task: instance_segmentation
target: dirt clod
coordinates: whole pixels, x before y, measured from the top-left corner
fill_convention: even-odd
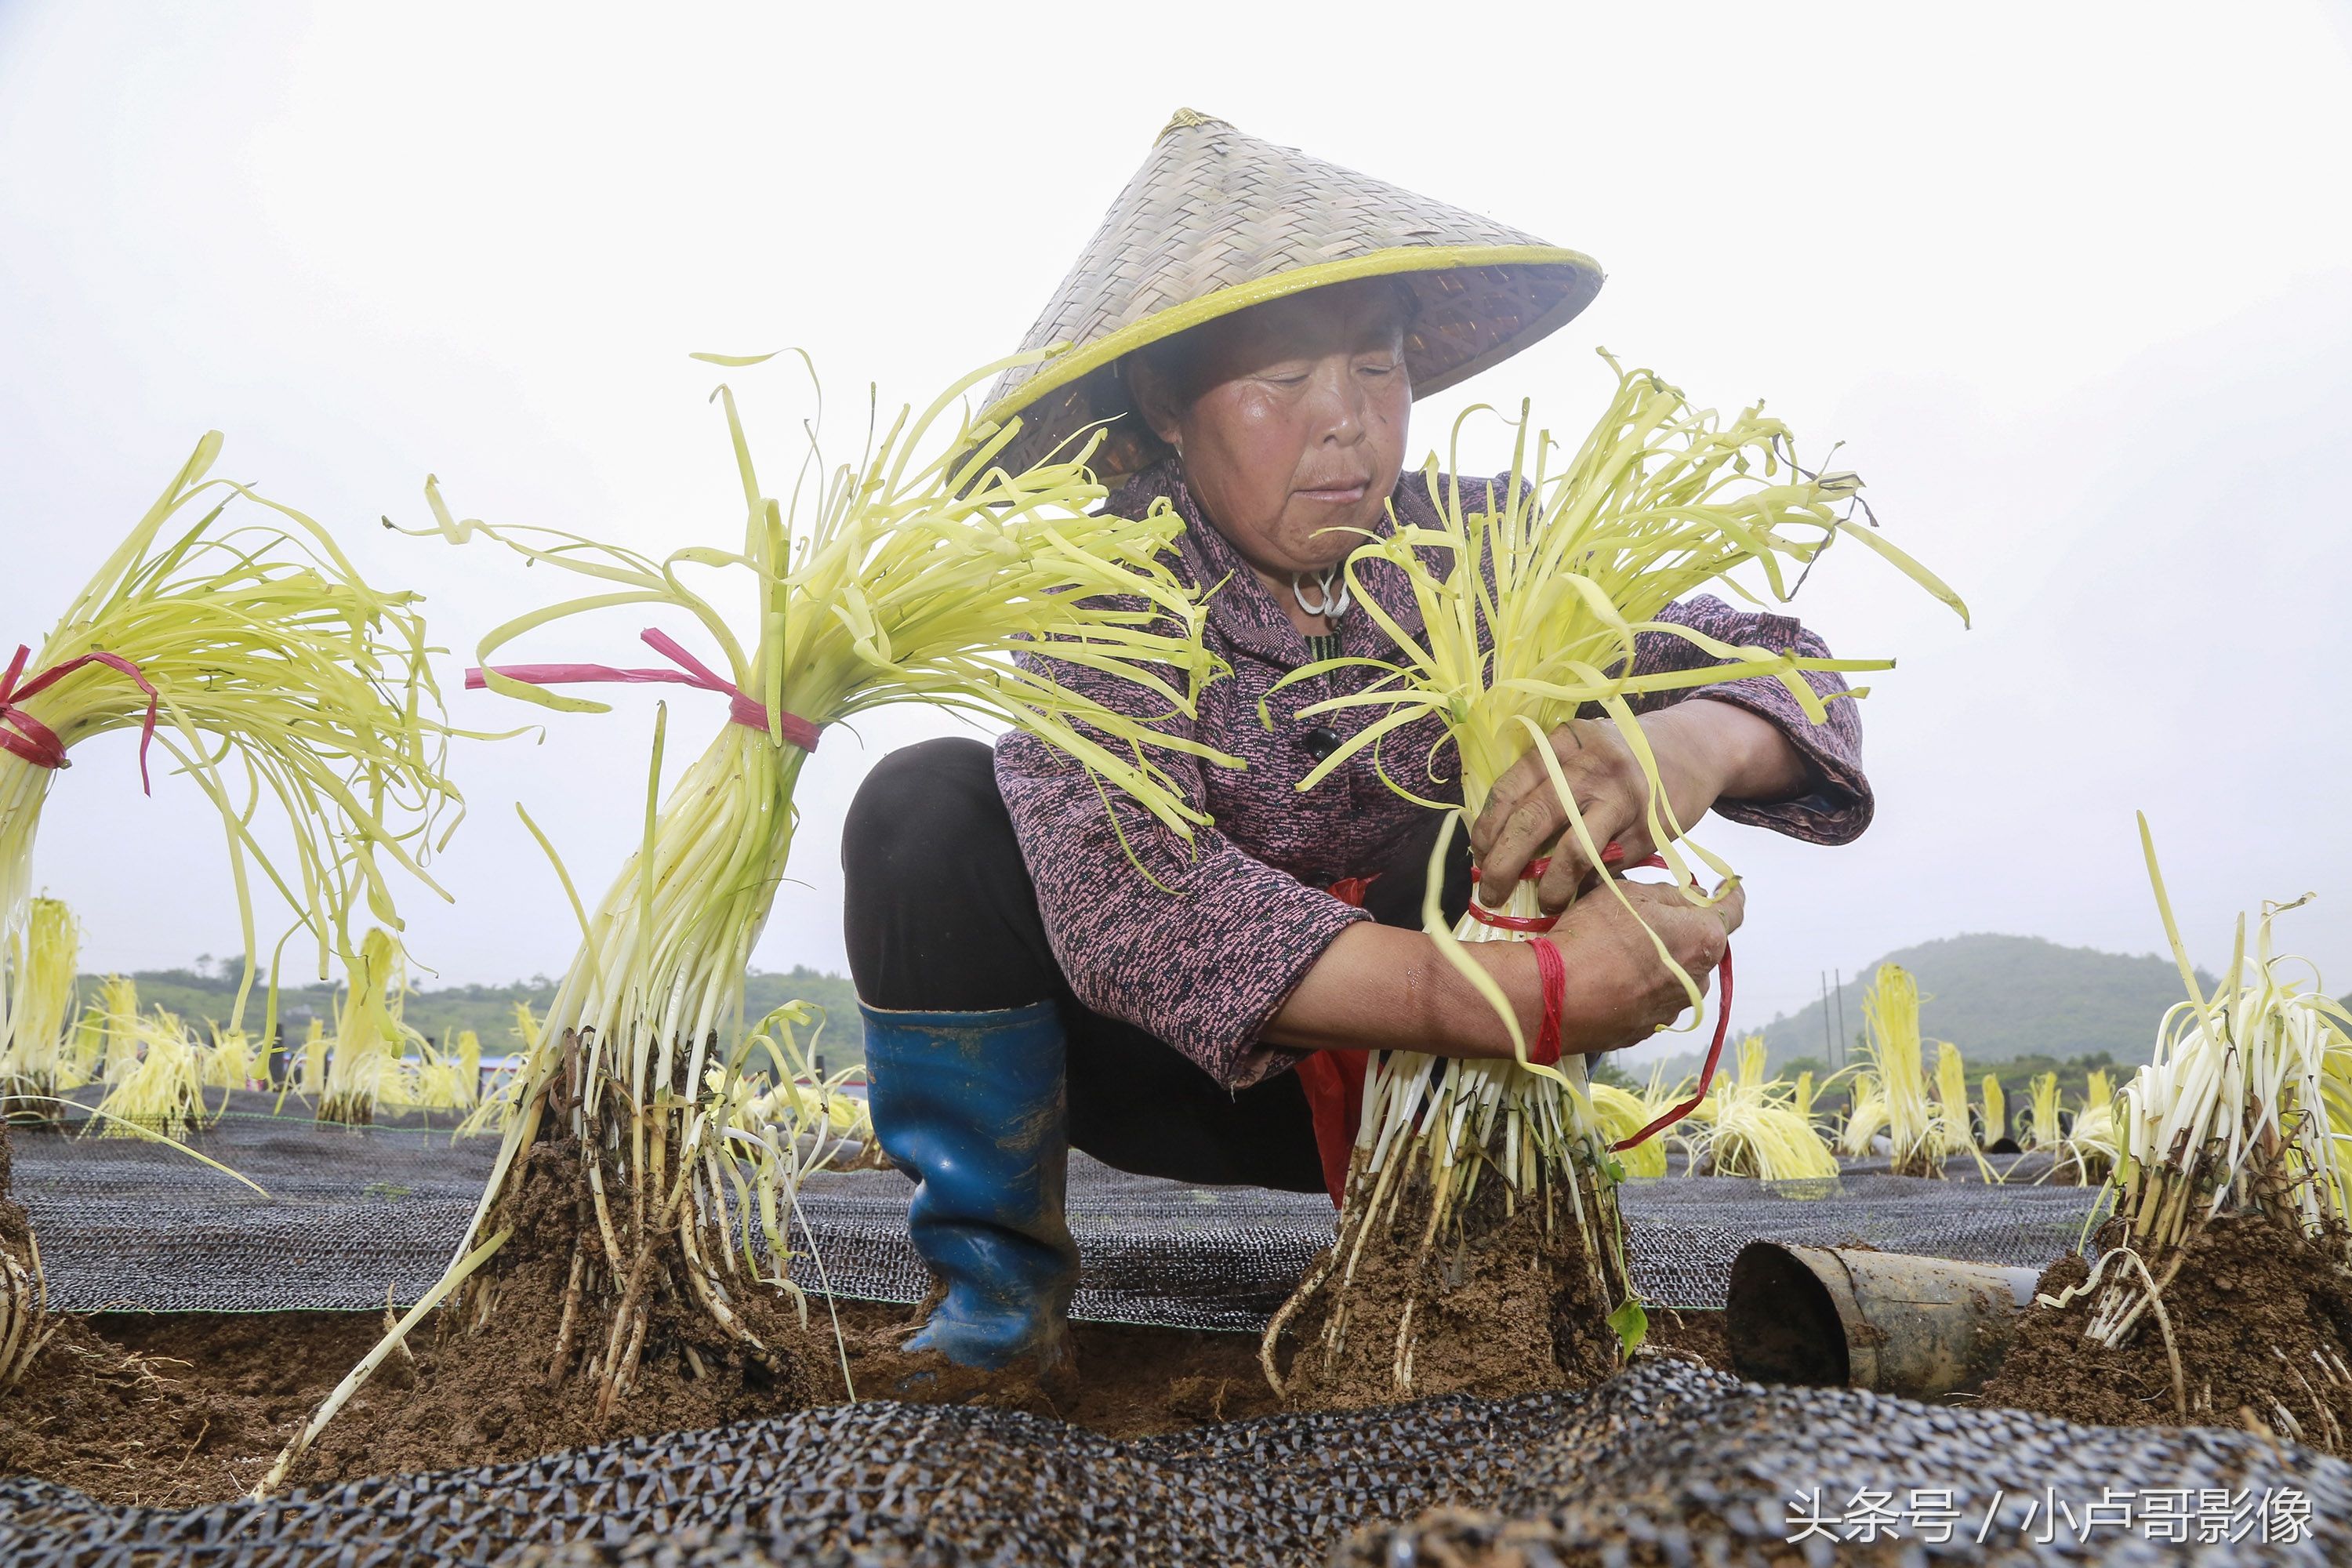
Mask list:
[[[2000,1373],[1982,1391],[1981,1401],[2105,1426],[2226,1426],[2274,1433],[2330,1452],[2346,1452],[2352,1426],[2352,1271],[2345,1267],[2341,1242],[2315,1241],[2292,1223],[2257,1215],[2215,1220],[2190,1239],[2180,1269],[2162,1294],[2183,1372],[2189,1420],[2180,1421],[2169,1357],[2155,1314],[2144,1316],[2130,1342],[2114,1351],[2083,1338],[2096,1292],[2079,1297],[2062,1309],[2029,1308]],[[2087,1278],[2088,1266],[2071,1256],[2044,1271],[2038,1292],[2053,1298]]]
[[[1344,1222],[1335,1248],[1309,1269],[1301,1309],[1286,1327],[1277,1356],[1288,1405],[1301,1409],[1352,1409],[1450,1393],[1496,1398],[1539,1391],[1591,1386],[1619,1370],[1619,1343],[1605,1321],[1615,1303],[1605,1299],[1583,1254],[1580,1235],[1563,1218],[1548,1227],[1538,1205],[1508,1203],[1503,1184],[1489,1181],[1431,1244],[1426,1190],[1416,1184],[1393,1213],[1377,1218],[1359,1254]]]

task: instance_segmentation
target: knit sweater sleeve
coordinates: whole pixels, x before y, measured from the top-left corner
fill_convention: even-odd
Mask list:
[[[995,745],[995,775],[1033,880],[1055,955],[1080,1004],[1128,1022],[1178,1048],[1229,1089],[1245,1087],[1297,1062],[1299,1054],[1260,1045],[1258,1036],[1338,932],[1365,914],[1247,853],[1213,826],[1199,826],[1189,842],[1165,827],[1122,793],[1103,788],[1066,754],[1017,731]],[[1189,803],[1204,809],[1210,762],[1163,751],[1156,754]],[[1129,708],[1147,699],[1139,686],[1081,669],[1065,669],[1061,678],[1107,703]],[[1216,734],[1223,726],[1165,718],[1156,726],[1171,735]]]
[[[1840,845],[1858,837],[1870,823],[1875,804],[1861,759],[1862,725],[1858,706],[1843,678],[1834,672],[1805,672],[1801,678],[1825,700],[1826,722],[1817,724],[1808,718],[1797,699],[1774,677],[1756,677],[1660,694],[1635,704],[1649,709],[1698,697],[1736,704],[1772,722],[1805,759],[1811,782],[1809,791],[1796,799],[1769,803],[1717,802],[1714,811],[1731,821],[1769,828],[1808,842]],[[1702,594],[1671,606],[1657,618],[1726,643],[1826,658],[1830,650],[1822,639],[1792,617],[1736,608],[1718,598]],[[1637,673],[1697,669],[1719,662],[1711,653],[1669,633],[1650,632],[1638,638],[1634,665]]]

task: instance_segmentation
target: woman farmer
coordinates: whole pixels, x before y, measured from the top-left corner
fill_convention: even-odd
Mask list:
[[[1402,478],[1412,400],[1496,363],[1572,318],[1601,284],[1586,258],[1180,111],[1032,333],[1069,351],[1005,377],[988,416],[1022,416],[1013,467],[1108,419],[1097,466],[1120,482],[1106,504],[1137,517],[1163,500],[1184,519],[1181,569],[1211,595],[1204,637],[1233,671],[1203,690],[1190,735],[1245,765],[1166,763],[1212,823],[1189,846],[1101,793],[1087,772],[1024,736],[931,741],[887,756],[861,788],[845,828],[847,951],[863,1005],[876,1135],[918,1185],[909,1228],[939,1286],[927,1321],[906,1344],[936,1367],[1066,1379],[1076,1251],[1063,1216],[1066,1153],[1072,1144],[1120,1169],[1193,1182],[1338,1192],[1351,1137],[1334,1051],[1401,1048],[1455,1057],[1511,1057],[1507,1028],[1420,929],[1437,814],[1394,793],[1370,749],[1308,792],[1297,785],[1366,716],[1297,722],[1295,710],[1370,679],[1345,668],[1282,691],[1262,722],[1259,703],[1286,673],[1317,659],[1393,652],[1339,570],[1363,535],[1435,521],[1423,477]],[[1669,889],[1625,888],[1640,921],[1614,898],[1574,900],[1601,871],[1582,862],[1540,758],[1531,754],[1498,785],[1441,890],[1451,919],[1468,900],[1472,856],[1492,904],[1548,855],[1538,886],[1568,978],[1562,1048],[1591,1054],[1639,1042],[1684,1010],[1686,994],[1648,933],[1692,976],[1711,973],[1742,913],[1739,891],[1696,908]],[[1833,702],[1819,726],[1769,677],[1692,688],[1650,707],[1641,720],[1676,823],[1717,814],[1824,844],[1853,838],[1871,816],[1854,703]],[[1612,725],[1575,722],[1549,737],[1595,839],[1644,858],[1649,784]],[[1694,597],[1665,616],[1722,642],[1827,654],[1796,622]],[[1472,945],[1533,1037],[1544,1003],[1531,943]],[[1401,577],[1375,563],[1360,584],[1407,626],[1417,618]],[[1637,666],[1705,662],[1688,642],[1653,635],[1638,646]],[[1143,689],[1107,679],[1092,694],[1167,724]],[[1391,735],[1388,757],[1426,755],[1436,730]],[[1822,695],[1843,689],[1835,675],[1807,675]]]

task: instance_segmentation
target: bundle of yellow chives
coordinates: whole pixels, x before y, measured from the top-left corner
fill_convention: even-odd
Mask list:
[[[2334,1126],[2352,1076],[2352,1015],[2328,994],[2308,964],[2273,952],[2273,917],[2301,902],[2264,906],[2251,951],[2242,915],[2229,967],[2210,994],[2200,986],[2183,943],[2144,816],[2138,826],[2157,903],[2188,997],[2168,1011],[2158,1029],[2154,1058],[2137,1072],[2117,1100],[2107,1095],[2102,1072],[2069,1140],[2079,1162],[2113,1150],[2113,1217],[2101,1236],[2102,1256],[2088,1279],[2049,1305],[2095,1293],[2084,1337],[2105,1347],[2122,1347],[2152,1313],[2172,1342],[2161,1299],[2207,1226],[2229,1216],[2266,1216],[2290,1239],[2315,1247],[2315,1261],[2339,1270],[2352,1255],[2352,1161]],[[2174,1397],[2184,1419],[2189,1407],[2176,1353]]]
[[[348,973],[348,983],[338,1011],[335,1038],[328,1058],[317,1119],[362,1126],[372,1122],[380,1103],[404,1103],[414,1097],[402,1092],[400,1075],[407,1047],[422,1038],[401,1019],[399,1000],[405,987],[401,949],[389,931],[375,927],[366,932]]]
[[[1727,876],[1728,867],[1677,837],[1633,704],[1698,685],[1760,675],[1779,679],[1816,723],[1824,713],[1803,672],[1885,668],[1885,661],[1811,660],[1770,648],[1728,647],[1659,617],[1674,601],[1711,584],[1755,598],[1732,574],[1747,573],[1761,591],[1784,601],[1821,551],[1839,538],[1858,540],[1958,610],[1960,602],[1927,572],[1838,510],[1860,487],[1852,475],[1809,475],[1792,463],[1788,429],[1753,406],[1727,420],[1696,406],[1652,372],[1621,370],[1616,397],[1564,468],[1555,468],[1552,441],[1522,414],[1511,470],[1499,492],[1481,501],[1427,468],[1435,528],[1397,529],[1358,548],[1347,566],[1355,598],[1396,643],[1396,654],[1363,689],[1306,705],[1297,719],[1362,709],[1377,715],[1307,775],[1306,788],[1411,723],[1437,720],[1459,763],[1460,805],[1426,801],[1451,813],[1437,849],[1478,816],[1502,773],[1531,748],[1546,761],[1587,862],[1602,862],[1545,740],[1554,729],[1589,711],[1612,721],[1654,786],[1648,829],[1686,897],[1703,902],[1686,856]],[[1260,1360],[1276,1391],[1286,1387],[1276,1352],[1290,1319],[1329,1287],[1345,1294],[1374,1216],[1427,1255],[1455,1226],[1484,1180],[1503,1183],[1505,1222],[1522,1202],[1574,1229],[1591,1291],[1613,1305],[1609,1322],[1629,1351],[1645,1324],[1626,1275],[1613,1187],[1620,1167],[1585,1090],[1580,1058],[1529,1068],[1517,1019],[1493,979],[1461,951],[1464,942],[1522,938],[1466,919],[1449,931],[1439,917],[1433,875],[1427,924],[1449,959],[1496,1008],[1522,1052],[1520,1065],[1397,1053],[1374,1059],[1339,1242],[1268,1328]],[[1636,641],[1644,635],[1682,640],[1719,663],[1706,669],[1634,672]],[[1379,562],[1409,584],[1423,626],[1410,631],[1364,591],[1360,573]],[[1323,1304],[1319,1376],[1333,1376],[1344,1354],[1351,1312],[1340,1301]],[[1412,1302],[1392,1336],[1395,1391],[1412,1393]],[[1281,687],[1365,664],[1355,658],[1310,664]],[[1538,915],[1534,882],[1522,880],[1505,912]]]
[[[215,805],[227,838],[247,961],[230,1022],[239,1021],[254,977],[257,945],[249,879],[257,869],[315,941],[320,974],[344,948],[348,914],[363,905],[387,924],[396,921],[386,868],[396,866],[427,883],[421,862],[454,823],[457,796],[441,771],[446,739],[415,595],[371,587],[317,522],[237,483],[205,479],[222,446],[211,432],[36,649],[21,649],[0,700],[0,938],[24,929],[39,811],[68,752],[105,731],[139,729],[142,773],[151,739]],[[264,848],[270,812],[282,819],[278,849]]]

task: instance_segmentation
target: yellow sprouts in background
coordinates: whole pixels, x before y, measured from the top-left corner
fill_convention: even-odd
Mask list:
[[[406,1103],[428,1110],[473,1110],[478,1100],[479,1068],[479,1046],[474,1031],[467,1030],[453,1046],[438,1046],[421,1037],[416,1043],[419,1055],[404,1062],[406,1077]]]
[[[2060,1112],[2060,1093],[2058,1075],[2053,1070],[2035,1076],[2032,1082],[2028,1134],[2025,1144],[2031,1150],[2055,1151],[2063,1144],[2064,1135]]]
[[[100,1078],[102,1071],[106,1039],[105,1014],[100,1007],[84,1005],[69,1038],[60,1082],[61,1089],[80,1087]]]
[[[1974,1144],[1965,1062],[1957,1046],[1948,1041],[1938,1041],[1936,1077],[1937,1112],[1943,1124],[1946,1142]]]
[[[2007,1136],[2007,1109],[2004,1090],[1997,1075],[1987,1072],[1982,1080],[1981,1089],[1983,1100],[1983,1143],[1989,1149]]]
[[[1893,1173],[1937,1177],[1943,1173],[1944,1140],[1939,1121],[1929,1100],[1918,1014],[1919,1000],[1916,980],[1902,965],[1882,964],[1862,1001],[1868,1037],[1864,1048],[1884,1101]]]
[[[65,902],[47,897],[32,899],[25,925],[0,942],[0,1113],[47,1119],[56,1108],[45,1102],[76,1083],[68,1046],[76,1022],[79,930]]]
[[[1586,1087],[1601,1132],[1612,1142],[1629,1139],[1658,1115],[1643,1097],[1612,1084],[1594,1082]],[[1623,1152],[1620,1157],[1626,1177],[1654,1179],[1668,1174],[1667,1141],[1654,1137]]]
[[[1834,1177],[1840,1173],[1835,1156],[1813,1131],[1807,1106],[1801,1110],[1796,1089],[1784,1079],[1767,1077],[1767,1051],[1762,1035],[1749,1035],[1738,1046],[1736,1072],[1719,1077],[1705,1100],[1682,1126],[1694,1173],[1775,1181]],[[1807,1102],[1811,1095],[1810,1074],[1801,1083]]]
[[[1838,1153],[1853,1158],[1867,1158],[1875,1152],[1875,1140],[1886,1132],[1888,1119],[1886,1101],[1877,1074],[1867,1070],[1858,1070],[1853,1077],[1847,1112],[1841,1128],[1836,1146]]]
[[[2116,1110],[2116,1095],[2108,1071],[2095,1068],[2087,1073],[2085,1098],[2060,1147],[2060,1168],[2085,1185],[2104,1180],[2115,1168],[2119,1151]]]
[[[295,1078],[295,1089],[298,1093],[315,1101],[324,1094],[328,1061],[332,1043],[326,1033],[324,1020],[313,1016],[309,1021],[299,1054],[299,1068]]]
[[[225,1089],[243,1089],[265,1075],[260,1048],[241,1030],[214,1026],[211,1029],[211,1042],[203,1053],[202,1076],[206,1086]]]
[[[102,1023],[102,1051],[100,1079],[109,1086],[117,1084],[135,1069],[141,1058],[142,1043],[138,1024],[140,1005],[135,982],[127,976],[109,975],[101,983],[99,1006]]]
[[[109,1016],[110,1047],[109,1089],[97,1106],[90,1130],[101,1137],[136,1137],[142,1129],[177,1142],[217,1116],[205,1100],[205,1054],[178,1017],[158,1007],[149,1015]],[[112,1044],[118,1036],[125,1044],[118,1055]]]
[[[400,998],[405,989],[401,951],[388,931],[373,927],[363,937],[338,1011],[334,1041],[327,1066],[318,1120],[363,1125],[372,1122],[389,1089],[396,1104],[408,1097],[401,1092],[398,1075],[406,1047],[423,1039],[400,1018]]]
[[[1856,1154],[1866,1151],[1868,1138],[1883,1131],[1887,1139],[1893,1173],[1940,1178],[1948,1158],[1969,1154],[1989,1180],[1991,1173],[1978,1147],[1969,1119],[1965,1062],[1956,1046],[1939,1041],[1933,1096],[1925,1067],[1925,1047],[1919,1025],[1920,998],[1915,978],[1899,964],[1882,964],[1862,1001],[1868,1036],[1863,1052],[1877,1098],[1871,1109],[1872,1123],[1857,1141],[1852,1122],[1841,1152]],[[1862,1111],[1861,1085],[1858,1079],[1856,1110]]]

